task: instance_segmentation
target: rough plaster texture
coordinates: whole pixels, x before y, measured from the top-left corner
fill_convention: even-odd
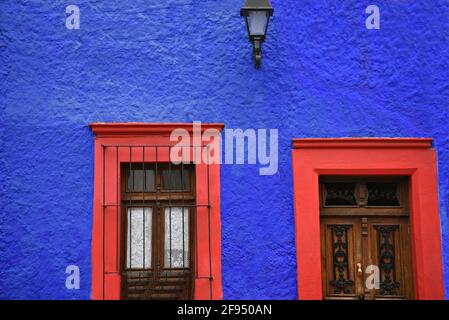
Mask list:
[[[0,298],[86,299],[90,297],[91,238],[93,181],[93,137],[86,124],[96,121],[131,121],[164,122],[186,121],[223,122],[227,128],[278,128],[280,133],[280,165],[278,175],[261,177],[256,166],[222,166],[222,254],[224,298],[292,299],[297,298],[290,140],[294,137],[434,137],[439,161],[439,188],[446,286],[449,295],[449,148],[448,133],[449,65],[449,2],[441,0],[428,1],[344,0],[334,1],[298,0],[272,0],[275,12],[264,49],[263,68],[256,72],[251,61],[251,50],[239,12],[242,0],[101,1],[73,0],[1,0],[0,5],[1,144],[0,149]],[[67,30],[65,26],[65,6],[76,3],[81,9],[81,30]],[[381,9],[381,30],[366,30],[365,25],[365,7],[376,3]],[[65,267],[70,264],[79,265],[81,272],[81,289],[69,291],[65,287]]]

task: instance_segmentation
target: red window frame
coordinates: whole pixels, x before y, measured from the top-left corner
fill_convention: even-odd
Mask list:
[[[91,123],[90,128],[95,135],[94,142],[94,195],[92,245],[92,299],[100,299],[111,300],[120,299],[120,271],[116,261],[120,259],[120,243],[117,249],[117,230],[121,228],[114,223],[116,219],[114,213],[104,215],[103,198],[107,202],[116,202],[116,193],[115,188],[105,188],[103,193],[103,185],[114,184],[117,179],[117,153],[112,154],[104,153],[104,146],[111,145],[137,146],[148,145],[173,145],[177,142],[170,141],[170,135],[174,129],[184,129],[193,137],[194,127],[192,123]],[[197,276],[194,281],[194,299],[206,300],[211,299],[222,299],[221,256],[220,190],[220,165],[216,163],[200,163],[195,166],[196,182],[196,200],[198,204],[210,202],[210,221],[208,217],[208,206],[197,206],[197,243],[195,243],[197,255]],[[215,129],[221,132],[224,124],[207,124],[201,123],[201,133],[209,129]],[[141,148],[135,148],[132,152],[132,161],[143,161],[143,152]],[[145,153],[145,161],[155,161],[155,148],[146,148]],[[169,158],[168,152],[159,151],[157,161],[162,162],[168,162]],[[129,151],[124,153],[118,152],[118,162],[129,162]],[[209,222],[210,224],[210,248],[209,243]],[[211,143],[209,135],[208,141],[201,141],[207,143]],[[205,181],[209,175],[209,184]]]
[[[322,300],[320,235],[319,175],[377,175],[395,175],[410,176],[410,201],[411,233],[415,299],[425,300],[432,299],[444,299],[444,294],[442,270],[441,237],[439,214],[436,152],[432,147],[432,139],[426,138],[314,138],[310,139],[293,139],[292,159],[294,190],[295,230],[297,263],[298,299],[313,300]]]

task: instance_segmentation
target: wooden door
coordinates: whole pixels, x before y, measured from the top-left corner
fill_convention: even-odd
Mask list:
[[[406,179],[395,178],[390,181],[384,178],[377,182],[374,178],[353,178],[328,178],[322,179],[321,188],[321,244],[323,297],[329,299],[413,299],[413,276],[411,260],[411,251],[409,217],[408,213]]]

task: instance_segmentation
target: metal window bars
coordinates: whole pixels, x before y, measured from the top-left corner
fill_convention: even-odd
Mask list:
[[[132,255],[133,249],[132,225],[134,211],[127,208],[142,208],[142,239],[141,244],[142,254],[142,271],[147,269],[147,262],[149,258],[152,271],[153,282],[145,288],[143,297],[150,298],[154,296],[156,279],[161,279],[164,275],[168,280],[169,272],[161,269],[161,261],[165,262],[167,251],[165,240],[166,236],[166,230],[159,230],[167,224],[151,223],[151,229],[147,228],[148,223],[147,218],[152,220],[153,214],[167,216],[166,209],[168,207],[168,243],[169,270],[173,269],[172,243],[174,239],[172,232],[172,215],[174,208],[181,208],[181,215],[182,269],[186,269],[186,260],[191,277],[187,280],[191,283],[185,286],[189,292],[180,298],[189,297],[192,292],[193,285],[197,279],[209,279],[210,299],[212,299],[212,281],[211,233],[210,175],[209,165],[206,165],[207,203],[199,203],[196,191],[191,202],[186,201],[184,191],[179,205],[179,198],[176,204],[173,203],[173,187],[172,162],[170,158],[173,145],[112,145],[102,144],[102,194],[102,231],[103,283],[102,294],[105,299],[105,278],[107,274],[123,275],[129,253],[129,269],[133,269]],[[198,246],[198,208],[207,208],[207,234],[209,267],[208,276],[200,275],[198,268],[199,253]],[[134,188],[134,177],[136,165],[142,169],[141,194],[141,200],[129,198],[126,204],[122,196],[122,187],[121,183],[124,172],[121,167],[128,166],[129,174]],[[115,270],[106,270],[106,238],[106,218],[110,221],[115,220]],[[155,180],[159,177],[160,166],[168,164],[169,187],[164,190],[163,195],[166,201],[163,205],[160,199],[163,193]],[[147,200],[147,178],[146,169],[151,165],[154,169],[154,200]],[[201,152],[207,148],[207,163],[209,163],[209,144],[180,147],[184,156],[184,148],[188,148],[188,152],[193,155],[193,171],[196,172],[196,154],[199,147]],[[125,225],[127,234],[126,239],[123,235],[124,229],[119,227],[124,225],[122,210],[126,209],[126,217],[129,217],[129,225]],[[181,189],[184,189],[185,169],[183,160],[180,165],[181,175]],[[145,153],[151,150],[155,153],[153,159],[145,160]],[[115,158],[115,168],[106,168],[108,163],[110,167],[114,161],[105,161],[107,154],[109,159]],[[191,241],[192,234],[189,234],[189,229],[194,235],[193,248],[185,249]],[[168,150],[168,159],[160,160],[160,154]],[[147,257],[147,236],[150,240],[150,258]],[[151,209],[151,214],[147,217],[146,207],[155,208],[155,212]],[[153,252],[153,238],[163,243],[154,245],[155,252]],[[146,275],[140,271],[137,279],[143,279]],[[115,183],[109,178],[107,174],[115,175]],[[141,152],[141,156],[132,156],[136,151]],[[187,252],[193,259],[193,264],[190,258],[185,259]],[[161,255],[160,246],[164,250],[163,257],[159,259]],[[157,263],[153,267],[153,261],[154,256]],[[192,220],[185,217],[185,211]],[[161,207],[164,206],[164,210],[161,215]],[[162,238],[160,232],[165,233]],[[129,152],[128,157],[123,155]],[[171,298],[176,296],[165,296]],[[188,221],[188,226],[184,220]],[[150,234],[146,234],[148,229]],[[122,258],[125,262],[121,263]],[[192,228],[188,227],[192,224]]]

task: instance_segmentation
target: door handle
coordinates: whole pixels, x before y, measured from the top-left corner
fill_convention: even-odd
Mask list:
[[[360,277],[363,273],[362,269],[362,265],[361,263],[357,263],[356,265],[357,269],[357,273]]]

